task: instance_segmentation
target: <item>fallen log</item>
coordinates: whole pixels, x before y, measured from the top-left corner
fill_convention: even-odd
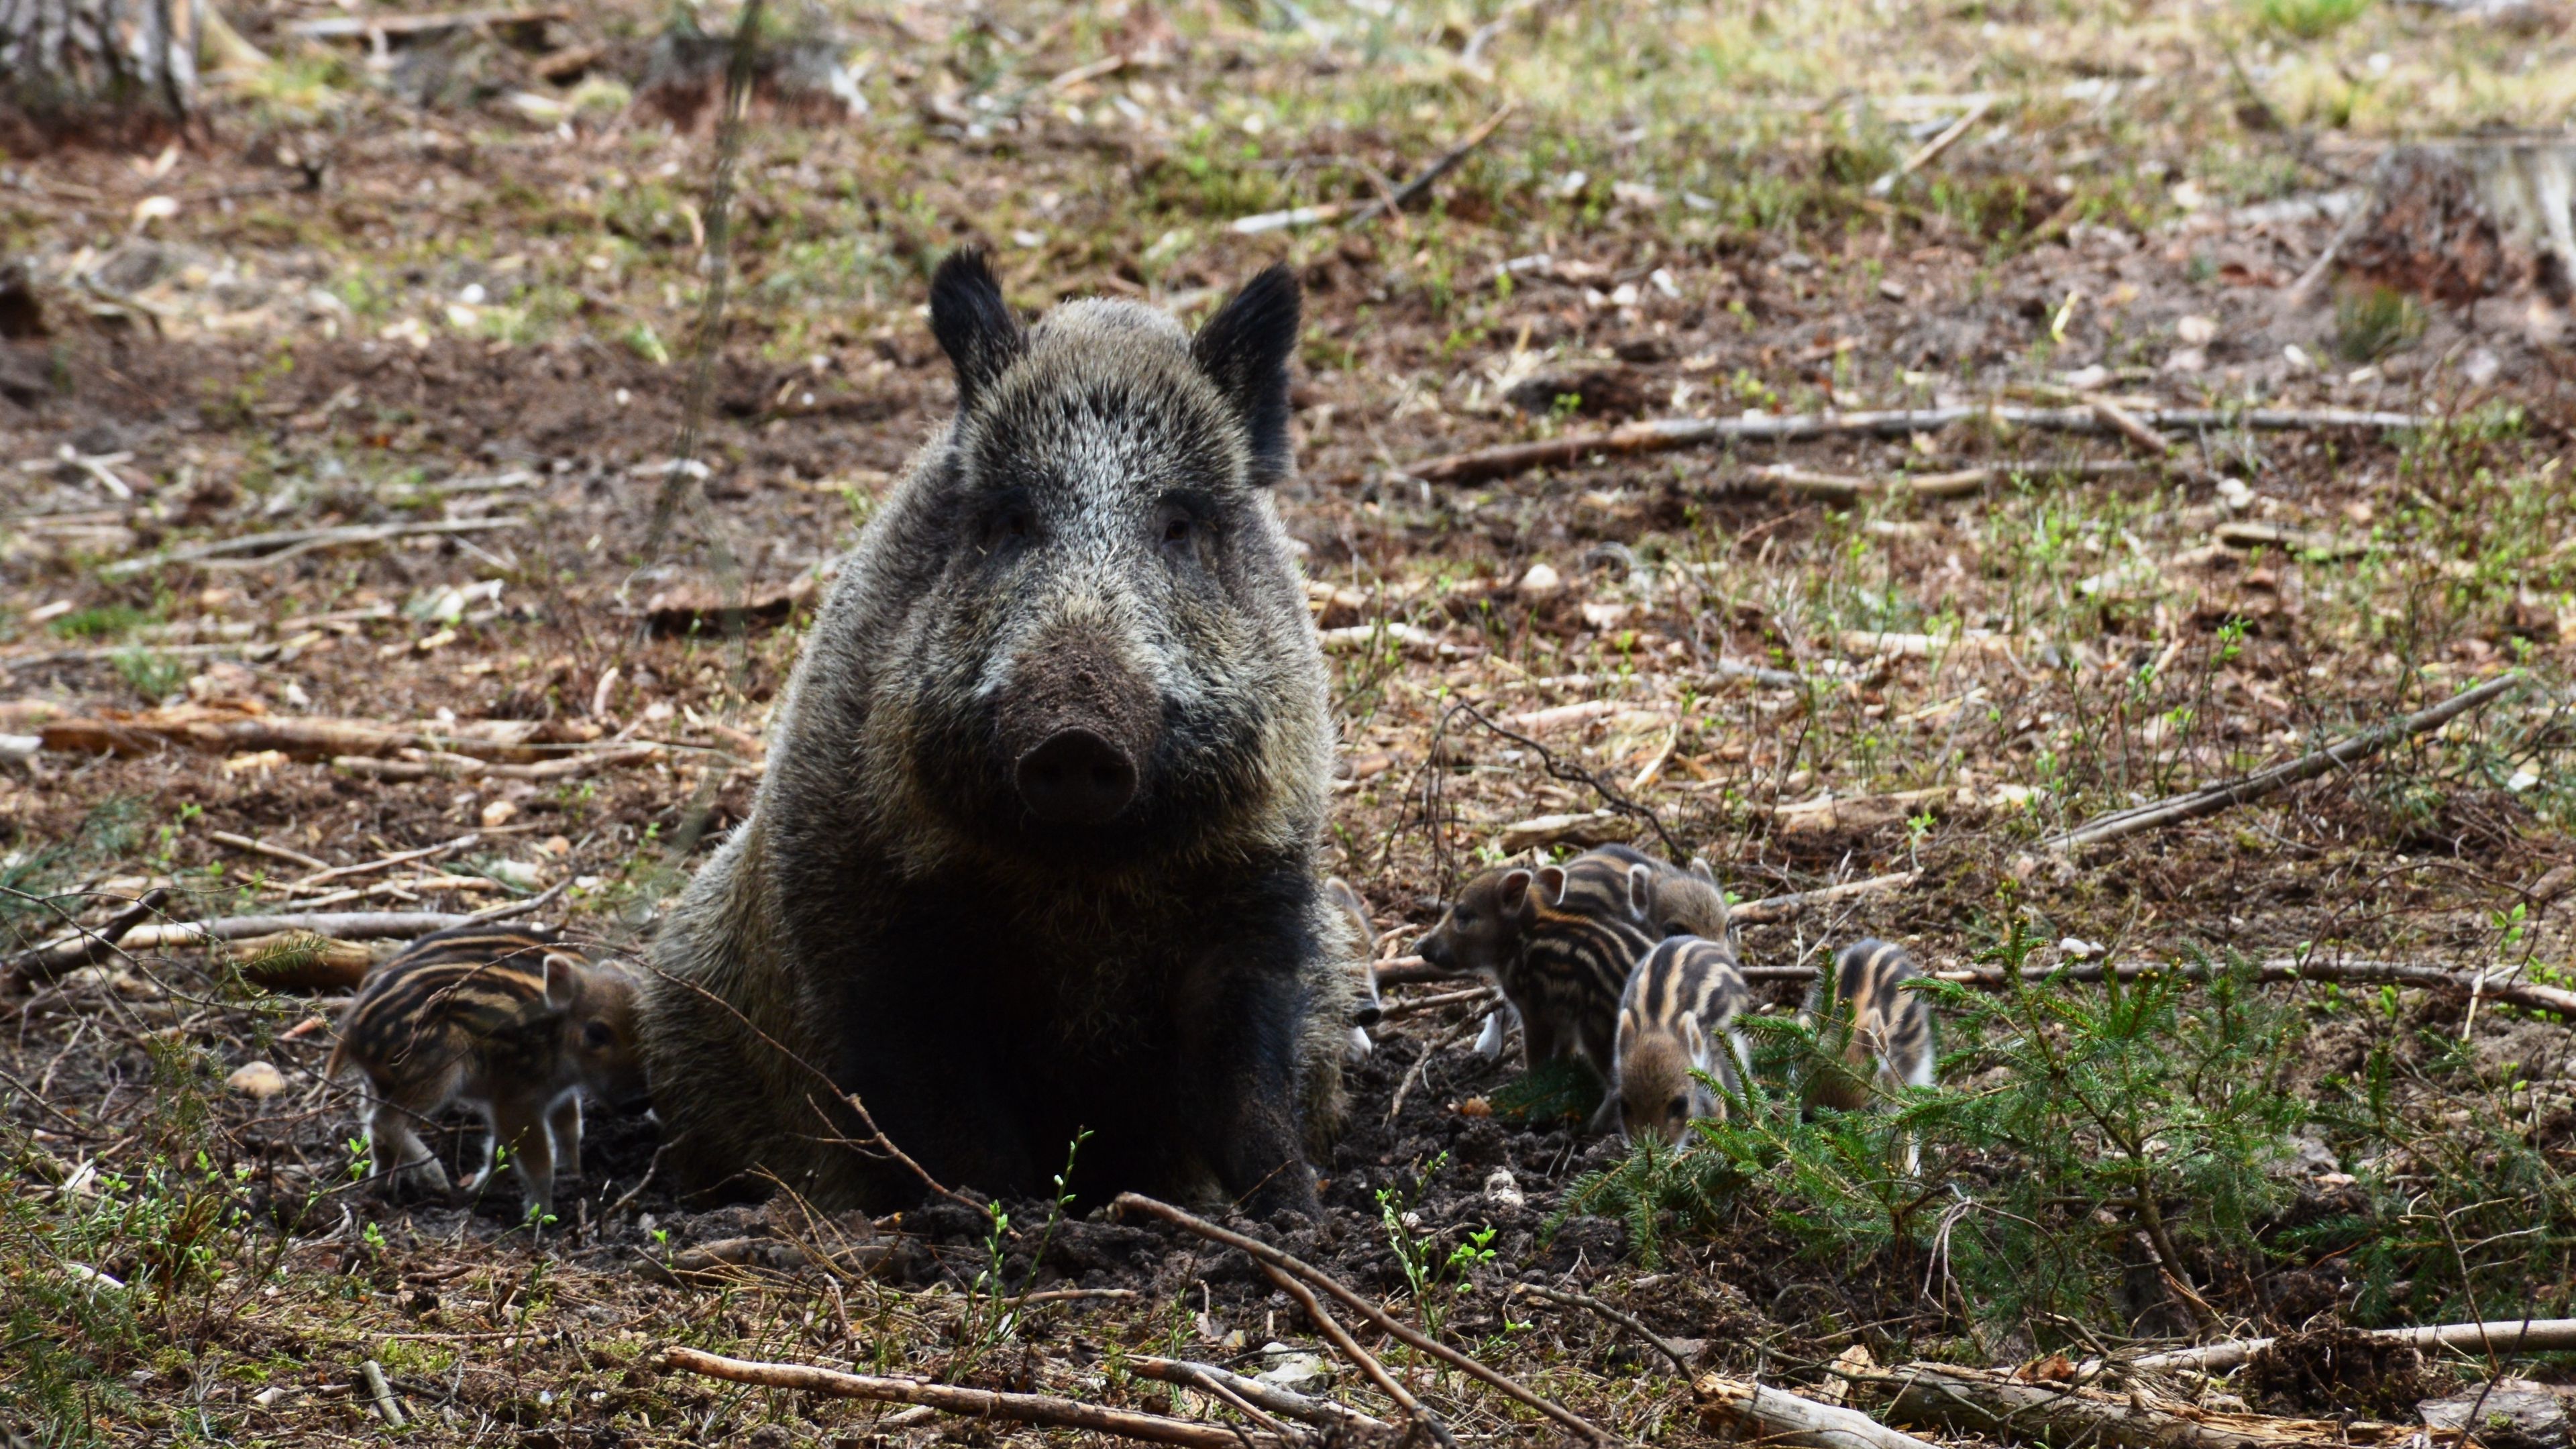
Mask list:
[[[2576,1319],[2516,1319],[2484,1322],[2368,1330],[2367,1337],[2424,1348],[2448,1348],[2481,1352],[2492,1351],[2552,1352],[2576,1349]],[[2187,1369],[2211,1374],[2236,1367],[2276,1341],[2272,1336],[2237,1340],[2150,1355],[2113,1366],[2129,1372],[2167,1372]]]
[[[1428,483],[1467,484],[1506,478],[1541,467],[1574,463],[1593,456],[1648,454],[1732,442],[1790,442],[1837,436],[1895,436],[1935,432],[1972,420],[2036,430],[2092,433],[2118,430],[2090,407],[2044,408],[1992,404],[1941,408],[1782,415],[1750,414],[1734,418],[1660,419],[1441,456],[1406,468],[1402,476]],[[2141,426],[2164,431],[2241,428],[2259,430],[2423,428],[2439,420],[2427,414],[2329,409],[2173,409],[2128,409]]]
[[[2188,1403],[2150,1396],[2134,1387],[2123,1395],[2085,1387],[2017,1380],[2006,1371],[1914,1363],[1869,1380],[1897,1391],[1886,1417],[1895,1423],[2066,1449],[2303,1449],[2333,1445],[2395,1445],[2423,1434],[2432,1445],[2458,1444],[2458,1434],[2361,1419],[2348,1424],[2207,1410]]]
[[[189,704],[137,712],[103,710],[93,717],[46,717],[31,721],[46,750],[63,753],[144,755],[175,747],[225,755],[271,750],[299,760],[389,756],[406,749],[491,761],[531,764],[559,759],[563,748],[592,743],[603,731],[591,722],[488,720],[420,728],[389,725],[367,720],[321,716],[277,717],[249,708]]]
[[[1777,1388],[1708,1374],[1693,1382],[1693,1392],[1704,1426],[1767,1444],[1784,1444],[1803,1449],[1934,1449],[1928,1442],[1887,1426],[1856,1410],[1826,1404]]]
[[[679,1345],[662,1349],[661,1362],[669,1368],[738,1383],[819,1393],[832,1396],[925,1406],[959,1416],[1093,1431],[1141,1441],[1189,1446],[1193,1449],[1278,1449],[1283,1441],[1269,1433],[1099,1406],[1053,1396],[972,1389],[917,1380],[845,1373],[823,1368],[729,1358]]]
[[[2262,797],[2377,753],[2391,743],[2427,732],[2519,688],[2528,678],[2522,670],[2511,671],[2457,694],[2439,704],[2350,737],[2334,745],[2271,768],[2157,802],[2113,812],[2041,841],[2045,849],[2060,852],[2203,816]]]
[[[144,922],[166,905],[170,891],[156,886],[129,904],[96,931],[81,930],[67,938],[25,951],[8,963],[2,984],[11,992],[28,985],[45,983],[87,966],[100,963],[142,932]]]
[[[303,932],[287,932],[233,942],[226,955],[246,981],[270,991],[328,991],[352,989],[362,983],[373,962],[373,954],[361,943]]]

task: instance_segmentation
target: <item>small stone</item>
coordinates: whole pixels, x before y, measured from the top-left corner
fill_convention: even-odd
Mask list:
[[[232,1091],[260,1100],[271,1098],[285,1089],[286,1081],[277,1067],[265,1061],[251,1061],[234,1070],[226,1079],[226,1086]]]
[[[2232,511],[2241,512],[2253,506],[2256,496],[2253,490],[2242,480],[2232,477],[2221,477],[2216,484],[2216,490],[2223,505]]]
[[[1563,592],[1564,585],[1560,573],[1544,561],[1533,563],[1519,581],[1516,591],[1523,600],[1535,603],[1552,599]]]
[[[484,805],[480,812],[480,823],[486,828],[496,828],[506,824],[518,815],[519,807],[515,802],[507,799],[495,799]]]
[[[2182,317],[2176,324],[2176,335],[2184,344],[2195,347],[2205,346],[2218,336],[2218,325],[2215,320],[2204,315],[2193,314]]]
[[[1526,1200],[1509,1168],[1497,1167],[1486,1179],[1483,1185],[1483,1192],[1486,1199],[1498,1208],[1517,1209],[1524,1207]]]

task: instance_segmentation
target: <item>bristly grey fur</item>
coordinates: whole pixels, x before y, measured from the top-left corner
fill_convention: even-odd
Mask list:
[[[1325,677],[1303,589],[1267,484],[1286,472],[1284,351],[1295,339],[1295,287],[1283,272],[1256,281],[1194,339],[1169,317],[1140,304],[1069,302],[1023,330],[978,262],[952,260],[933,285],[935,331],[958,368],[960,417],[933,436],[856,542],[781,696],[752,813],[700,872],[661,932],[643,1029],[659,1109],[685,1177],[700,1184],[769,1174],[830,1205],[895,1203],[918,1189],[878,1156],[854,1150],[836,1092],[862,1079],[895,1100],[868,1103],[883,1126],[891,1111],[926,1140],[898,1143],[925,1163],[1010,1180],[1061,1161],[1065,1141],[950,1144],[936,1125],[1000,1115],[1035,1139],[1062,1127],[1046,1103],[987,1098],[1109,1085],[1107,1111],[1163,1065],[1141,1058],[1177,1030],[1188,1047],[1188,1007],[1276,977],[1293,1019],[1253,1025],[1296,1040],[1297,1085],[1310,1141],[1337,1128],[1340,1066],[1360,954],[1341,916],[1313,887],[1333,746]],[[1149,685],[1160,715],[1136,726],[1152,740],[1133,805],[1100,829],[1050,830],[1013,793],[1004,739],[1044,670],[1070,657],[1093,675]],[[1099,1150],[1138,1184],[1178,1185],[1228,1175],[1196,1142],[1121,1142]],[[952,1060],[920,1064],[956,1079],[925,1084],[922,1103],[882,1082],[926,1038],[947,1039],[959,1013],[985,1013],[970,1046],[992,1045],[989,1071]],[[1132,1104],[1140,1120],[1165,1121],[1147,1085]]]

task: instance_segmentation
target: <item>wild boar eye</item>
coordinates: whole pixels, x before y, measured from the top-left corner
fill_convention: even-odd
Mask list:
[[[580,1037],[584,1047],[594,1050],[606,1049],[614,1042],[614,1032],[605,1022],[595,1020],[584,1023]]]

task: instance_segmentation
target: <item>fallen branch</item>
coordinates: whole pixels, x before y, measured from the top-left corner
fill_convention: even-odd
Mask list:
[[[2082,1387],[2015,1380],[2004,1371],[1915,1363],[1873,1380],[1898,1391],[1887,1416],[1893,1421],[2064,1449],[2295,1449],[2344,1444],[2396,1444],[2423,1434],[2434,1444],[2457,1443],[2457,1436],[2415,1426],[2358,1420],[2349,1424],[2214,1411],[2132,1390],[2123,1395]]]
[[[1807,1449],[1935,1449],[1927,1442],[1886,1426],[1857,1410],[1826,1404],[1777,1388],[1711,1374],[1702,1376],[1691,1386],[1703,1422],[1712,1429],[1731,1430],[1739,1437]]]
[[[488,9],[446,13],[352,15],[291,22],[285,27],[293,35],[317,39],[361,38],[372,34],[413,35],[455,29],[526,25],[571,18],[571,12],[557,7],[526,9]]]
[[[1398,186],[1388,195],[1355,209],[1344,224],[1346,229],[1363,225],[1386,213],[1402,210],[1483,145],[1516,110],[1519,102],[1516,98],[1506,100],[1502,106],[1412,178]]]
[[[528,521],[520,516],[286,530],[239,536],[114,562],[101,567],[101,578],[114,579],[186,562],[211,567],[243,568],[267,566],[314,550],[346,544],[386,541],[405,537],[461,534],[524,527]],[[274,547],[278,550],[252,559],[228,559],[223,556]]]
[[[2576,1319],[2522,1319],[2364,1331],[2367,1337],[2424,1348],[2543,1352],[2576,1350]],[[2151,1355],[2116,1365],[2129,1372],[2163,1372],[2177,1370],[2216,1372],[2234,1368],[2277,1340],[2270,1337],[2237,1340]]]
[[[216,842],[261,855],[301,865],[310,870],[329,870],[327,862],[293,849],[226,831],[208,831],[208,838]]]
[[[1641,1321],[1601,1300],[1586,1294],[1529,1283],[1514,1284],[1513,1291],[1532,1295],[1558,1303],[1587,1309],[1632,1334],[1671,1362],[1678,1373],[1687,1379],[1693,1370],[1688,1356],[1678,1347],[1646,1327]]]
[[[1241,1250],[1260,1262],[1295,1274],[1329,1293],[1383,1331],[1497,1389],[1569,1429],[1599,1442],[1608,1440],[1606,1433],[1565,1407],[1530,1390],[1513,1379],[1401,1322],[1328,1274],[1260,1240],[1224,1228],[1166,1203],[1131,1192],[1119,1194],[1112,1205],[1162,1219],[1208,1240]]]
[[[1997,99],[1990,94],[1979,98],[1955,121],[1945,128],[1893,170],[1875,179],[1868,188],[1869,196],[1883,198],[1890,195],[1900,181],[1928,166],[1964,137],[1973,126],[1993,109]]]
[[[1390,1022],[1460,1004],[1487,1003],[1500,999],[1492,987],[1479,986],[1468,990],[1441,993],[1418,999],[1386,1004],[1380,1008],[1374,1024]]]
[[[2261,797],[2372,755],[2395,741],[2425,733],[2522,686],[2527,677],[2521,670],[2512,670],[2438,704],[2284,764],[2164,800],[2108,814],[2042,841],[2043,848],[2061,852],[2210,814]]]
[[[1338,1403],[1309,1397],[1207,1364],[1139,1354],[1122,1360],[1129,1372],[1149,1380],[1202,1389],[1221,1384],[1245,1400],[1265,1410],[1328,1428],[1336,1426],[1388,1433],[1395,1432],[1392,1424]]]
[[[1003,1420],[1052,1427],[1089,1430],[1141,1441],[1191,1446],[1195,1449],[1258,1449],[1282,1444],[1276,1435],[1107,1407],[1046,1395],[996,1392],[906,1379],[852,1374],[814,1367],[737,1359],[673,1345],[661,1351],[662,1364],[670,1368],[737,1383],[813,1392],[838,1397],[918,1405],[965,1417]]]
[[[478,830],[435,845],[391,854],[367,861],[336,867],[326,867],[313,874],[285,884],[289,892],[305,890],[330,881],[374,873],[395,867],[452,853],[478,843],[482,836]]]
[[[2123,437],[2152,457],[2163,458],[2170,454],[2171,445],[2142,419],[2113,399],[2096,394],[2084,396],[2083,401],[2098,421]]]
[[[20,954],[9,962],[1,985],[10,991],[51,981],[79,969],[102,962],[141,932],[142,923],[160,910],[170,897],[167,888],[150,888],[95,931],[83,930],[66,939],[49,943]]]
[[[2084,477],[2107,476],[2142,471],[2145,465],[2130,459],[2060,463],[2020,462],[1982,466],[1940,473],[1900,474],[1883,479],[1824,473],[1789,464],[1759,465],[1748,470],[1749,479],[1829,502],[1850,503],[1866,497],[1913,498],[1950,498],[1974,494],[1995,483],[2017,477],[2044,478],[2061,476]]]
[[[2100,432],[2111,429],[2090,407],[2044,408],[2002,405],[1981,405],[1924,409],[1657,420],[1441,456],[1403,470],[1405,476],[1422,482],[1464,484],[1505,478],[1542,467],[1574,463],[1595,455],[1647,454],[1731,442],[1787,442],[1847,435],[1899,436],[1940,431],[1970,420],[2043,431]],[[2439,419],[2420,414],[2326,409],[2177,409],[2135,409],[2133,415],[2143,426],[2170,431],[2237,428],[2275,430],[2340,428],[2409,429],[2430,426]]]
[[[445,752],[425,752],[422,759],[387,759],[368,756],[335,756],[330,763],[337,770],[384,780],[411,781],[426,779],[498,778],[532,780],[555,780],[579,778],[604,769],[648,762],[658,756],[660,748],[650,744],[630,744],[525,764],[495,763],[468,755]]]
[[[128,947],[161,949],[293,932],[350,940],[411,938],[495,918],[484,914],[409,912],[308,912],[244,916],[152,925],[135,930],[124,942]]]

